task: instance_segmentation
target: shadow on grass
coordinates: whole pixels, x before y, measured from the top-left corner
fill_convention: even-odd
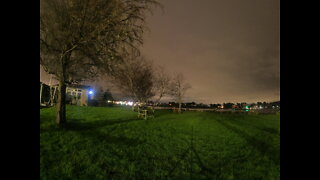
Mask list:
[[[250,145],[257,150],[263,155],[265,155],[269,157],[275,164],[279,164],[280,162],[280,154],[279,156],[280,150],[273,148],[273,146],[263,141],[259,140],[256,138],[251,136],[245,132],[235,127],[228,124],[228,123],[221,120],[217,120],[217,122],[218,122],[226,128],[233,132],[237,134],[241,137],[245,139],[248,143]]]
[[[82,137],[88,139],[92,142],[102,144],[100,143],[110,144],[119,145],[123,147],[134,146],[136,146],[145,142],[134,138],[130,138],[123,136],[114,136],[109,133],[102,132],[97,129],[95,130],[82,131],[76,132]],[[120,159],[121,159],[121,155],[113,154],[116,156]]]
[[[190,135],[190,145],[186,148],[182,154],[177,156],[179,160],[175,163],[174,163],[172,168],[168,171],[168,173],[166,177],[170,179],[172,178],[176,178],[173,173],[178,168],[179,164],[183,161],[188,161],[189,167],[188,169],[189,173],[190,179],[194,179],[192,177],[195,175],[200,175],[205,176],[205,179],[218,179],[218,178],[221,173],[220,169],[221,165],[220,163],[213,167],[208,168],[205,164],[204,166],[203,160],[200,157],[195,147],[194,148],[194,144],[196,144],[193,139],[194,133],[192,127],[192,132]],[[194,171],[193,168],[194,164],[197,164],[200,169],[201,170]],[[215,173],[215,172],[219,172],[220,173]]]
[[[119,135],[111,135],[112,130],[118,128],[115,126],[110,128],[102,129],[101,128],[118,124],[123,124],[132,122],[140,120],[138,119],[112,120],[103,120],[91,122],[85,122],[80,119],[75,119],[73,120],[69,119],[68,123],[63,127],[57,127],[47,128],[47,132],[53,134],[58,131],[58,134],[54,137],[61,136],[69,136],[72,142],[71,146],[67,141],[59,141],[64,137],[58,138],[58,143],[60,147],[66,146],[67,147],[73,146],[74,148],[79,150],[86,151],[86,153],[90,158],[86,157],[93,162],[98,161],[101,157],[106,156],[111,156],[112,159],[118,160],[122,160],[124,155],[123,152],[130,147],[134,147],[139,145],[145,143],[144,141],[133,137],[127,137],[121,134]],[[123,173],[121,170],[117,170],[107,161],[102,162],[100,159],[99,163],[103,162],[97,166],[105,171],[105,179],[122,179],[116,177],[121,177]],[[78,166],[74,166],[75,170],[72,174],[77,179],[83,179],[79,173],[81,171]],[[84,179],[92,179],[87,177],[88,175],[87,173]]]
[[[123,124],[127,123],[142,120],[140,119],[132,118],[134,119],[129,119],[121,120],[117,119],[113,120],[100,120],[89,122],[85,122],[85,120],[83,119],[68,119],[66,124],[59,127],[55,124],[53,123],[48,126],[45,128],[41,128],[41,132],[47,132],[66,131],[85,131],[97,129],[118,124]]]
[[[109,129],[108,132],[103,132],[99,130],[101,128],[118,124],[124,124],[137,121],[139,121],[142,119],[127,119],[125,120],[101,120],[93,122],[70,121],[64,128],[68,131],[73,131],[79,134],[80,135],[84,138],[89,138],[92,142],[101,143],[113,144],[129,146],[134,146],[143,143],[145,143],[141,141],[133,138],[129,138],[124,136],[114,136],[110,135],[111,132],[116,129],[116,127],[112,128]]]
[[[280,136],[280,132],[276,129],[267,127],[261,127],[254,125],[247,123],[249,122],[243,122],[238,120],[232,119],[227,120],[233,123],[234,124],[238,124],[236,125],[250,127],[263,131],[271,134],[274,135]]]
[[[87,130],[91,130],[101,128],[106,126],[110,126],[118,124],[123,124],[136,121],[140,121],[142,119],[132,118],[134,119],[116,120],[101,120],[90,122],[83,122],[83,119],[71,120],[63,127],[65,130],[80,131]]]
[[[112,129],[111,127],[109,132],[103,132],[99,129],[109,126],[120,124],[124,124],[137,121],[138,121],[142,120],[140,119],[132,118],[134,119],[116,120],[101,120],[89,122],[84,122],[84,119],[69,119],[65,125],[60,127],[55,126],[57,125],[52,125],[47,128],[43,128],[42,127],[41,132],[48,132],[52,133],[57,132],[71,132],[75,133],[79,135],[84,139],[90,139],[90,141],[98,143],[116,144],[129,146],[143,143],[145,143],[136,139],[130,138],[129,138],[122,136],[113,136],[109,134],[116,128],[116,127]]]

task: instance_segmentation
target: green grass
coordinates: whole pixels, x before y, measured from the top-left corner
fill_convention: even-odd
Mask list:
[[[62,129],[54,125],[55,110],[51,108],[40,110],[40,179],[55,179],[59,180],[70,179],[194,179],[234,179],[238,180],[263,179],[280,179],[280,115],[255,115],[233,114],[222,114],[199,112],[186,112],[182,114],[175,114],[168,111],[156,111],[155,119],[144,121],[136,118],[136,114],[128,108],[119,108],[85,107],[67,106],[67,113],[68,125]]]

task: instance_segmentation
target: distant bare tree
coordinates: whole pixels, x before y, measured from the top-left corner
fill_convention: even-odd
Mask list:
[[[127,54],[126,59],[118,66],[117,71],[113,76],[114,77],[113,82],[127,97],[131,98],[136,101],[142,102],[146,102],[150,98],[154,96],[154,93],[152,92],[154,75],[153,74],[152,63],[144,58],[144,57],[134,53],[129,53],[131,54]]]
[[[127,48],[122,48],[128,46],[137,49],[142,43],[142,35],[145,29],[145,11],[151,11],[152,5],[159,5],[156,0],[40,0],[40,63],[46,71],[54,75],[59,82],[59,91],[57,105],[57,114],[56,123],[61,124],[66,122],[65,102],[66,94],[66,84],[71,83],[78,82],[84,79],[96,77],[99,73],[108,73],[112,74],[115,70],[112,62],[122,59],[121,53]]]
[[[170,88],[171,78],[165,70],[163,66],[159,66],[155,68],[154,75],[154,81],[153,92],[154,92],[156,96],[155,103],[159,103],[162,97],[163,97],[169,94],[170,92]]]
[[[186,84],[183,74],[179,73],[181,74],[176,74],[173,78],[171,83],[170,84],[170,95],[175,98],[176,101],[178,102],[179,106],[178,112],[181,113],[181,104],[185,95],[186,91],[191,88],[191,84],[190,86],[187,82]]]

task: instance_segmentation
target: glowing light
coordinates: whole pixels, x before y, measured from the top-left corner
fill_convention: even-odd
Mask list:
[[[91,91],[90,89],[89,94],[92,95],[93,93],[92,89]]]
[[[128,101],[129,102],[125,101],[113,101],[113,103],[122,105],[126,105],[133,106],[134,104],[134,102]],[[111,100],[110,102],[112,102]],[[109,101],[108,100],[108,102],[109,102]]]

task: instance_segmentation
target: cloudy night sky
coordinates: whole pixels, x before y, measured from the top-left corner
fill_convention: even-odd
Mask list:
[[[199,103],[247,102],[268,101],[266,102],[280,100],[280,0],[160,0],[164,7],[163,11],[160,9],[155,10],[153,15],[148,16],[147,22],[150,32],[146,32],[144,36],[144,43],[142,50],[143,55],[157,64],[164,66],[168,72],[172,73],[177,72],[183,73],[187,82],[192,85],[191,89],[187,91],[185,101],[194,101]],[[46,77],[42,74],[42,79]]]
[[[187,99],[205,103],[240,102],[250,102],[279,100],[280,82],[280,0],[166,0],[162,0],[164,7],[163,14],[160,9],[154,13],[154,15],[148,18],[148,25],[151,31],[145,35],[145,43],[143,47],[143,53],[155,62],[164,65],[169,72],[182,72],[187,80],[192,86],[187,95]]]

